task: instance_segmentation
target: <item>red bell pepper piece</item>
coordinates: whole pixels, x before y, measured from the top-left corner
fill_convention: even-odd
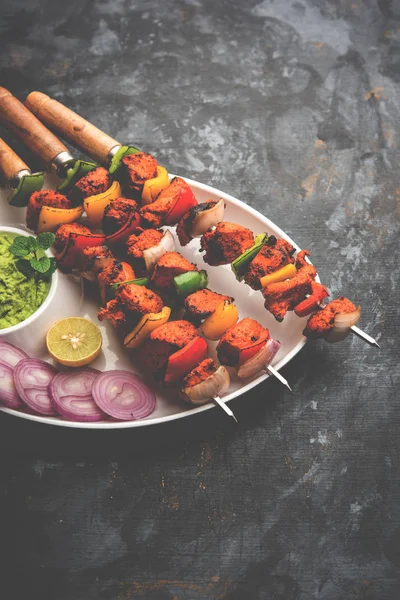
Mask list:
[[[106,241],[111,244],[123,242],[132,234],[137,230],[141,223],[141,215],[137,212],[132,212],[128,218],[125,224],[116,232],[106,237]]]
[[[313,281],[311,285],[312,293],[310,296],[300,303],[294,308],[294,311],[297,316],[302,317],[310,315],[319,305],[322,300],[329,295],[328,289],[323,285]]]
[[[165,225],[173,225],[179,222],[181,218],[185,215],[188,210],[198,204],[197,200],[190,186],[185,182],[185,187],[182,187],[181,191],[176,201],[168,213],[165,218]]]
[[[208,351],[208,347],[206,341],[201,336],[195,337],[195,338],[180,350],[171,355],[168,360],[166,373],[164,379],[165,383],[172,383],[185,376],[204,359],[206,358]]]
[[[106,236],[103,234],[82,234],[74,232],[71,232],[68,237],[66,244],[63,250],[56,255],[56,260],[59,266],[74,267],[75,265],[75,261],[79,255],[81,250],[86,248],[100,246],[104,244],[106,240]]]

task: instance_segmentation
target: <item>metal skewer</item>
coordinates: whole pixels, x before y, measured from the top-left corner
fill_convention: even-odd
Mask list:
[[[233,412],[219,396],[215,396],[213,399],[216,404],[229,416],[234,419],[237,424],[239,422]]]
[[[351,328],[352,333],[353,333],[368,343],[372,346],[376,346],[377,348],[381,348],[377,341],[362,330],[357,327],[358,326],[353,325]]]
[[[265,372],[266,372],[271,375],[278,379],[281,383],[287,387],[292,394],[294,392],[293,391],[288,382],[276,369],[269,365],[269,366],[264,368]]]

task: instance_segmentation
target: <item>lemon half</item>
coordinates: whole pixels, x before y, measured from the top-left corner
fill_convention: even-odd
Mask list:
[[[58,321],[48,330],[46,338],[47,349],[52,357],[61,364],[72,367],[78,367],[86,365],[90,363],[99,355],[102,345],[102,337],[99,327],[87,319],[78,317],[72,317],[63,319]]]

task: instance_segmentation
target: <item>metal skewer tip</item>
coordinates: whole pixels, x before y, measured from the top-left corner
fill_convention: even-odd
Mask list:
[[[276,378],[284,385],[288,388],[291,393],[293,393],[293,391],[288,382],[276,369],[271,366],[265,367],[265,371]]]
[[[236,417],[233,412],[219,396],[215,396],[213,399],[216,404],[225,411],[226,414],[235,420],[236,424],[238,421]]]
[[[357,326],[353,325],[351,328],[352,333],[353,333],[365,341],[372,346],[374,346],[378,348],[381,348],[377,341],[366,333],[357,327]]]

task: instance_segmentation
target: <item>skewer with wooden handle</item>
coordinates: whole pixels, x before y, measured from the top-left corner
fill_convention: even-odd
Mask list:
[[[65,192],[78,180],[89,171],[97,166],[93,163],[75,159],[64,144],[22,103],[5,88],[0,87],[0,121],[10,130],[37,156],[41,159],[47,169],[53,169],[64,181],[59,190]]]
[[[47,168],[52,168],[56,170],[68,163],[73,163],[74,160],[65,145],[59,140],[15,97],[10,92],[4,88],[0,87],[0,121],[25,143],[24,144],[35,154],[41,158]]]
[[[110,136],[64,105],[41,92],[35,91],[28,95],[25,101],[26,107],[44,123],[53,130],[101,164],[110,168],[110,172],[115,172],[124,156],[138,152],[136,147],[128,145],[122,145]]]
[[[28,166],[8,145],[4,140],[0,138],[0,173],[5,183],[11,188],[12,192],[8,202],[12,205],[20,207],[26,205],[30,196],[33,192],[41,189],[44,182],[44,172],[39,172],[33,174]]]

